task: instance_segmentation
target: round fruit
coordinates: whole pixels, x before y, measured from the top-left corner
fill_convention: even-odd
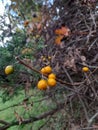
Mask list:
[[[13,73],[14,71],[14,69],[12,65],[7,65],[9,66],[6,66],[5,70],[5,74],[8,74],[6,75]]]
[[[47,81],[43,79],[41,79],[38,83],[37,85],[38,89],[42,90],[46,90],[47,88]]]
[[[48,78],[56,79],[56,75],[53,73],[52,73],[48,75]]]
[[[54,87],[56,84],[56,80],[52,78],[48,78],[47,82],[50,87]]]
[[[46,66],[45,68],[44,66],[45,72],[46,73],[48,74],[52,72],[52,68],[50,66]]]
[[[42,68],[41,71],[42,74],[46,74],[45,68]]]
[[[84,72],[88,72],[89,70],[89,68],[87,67],[83,67],[82,70]]]

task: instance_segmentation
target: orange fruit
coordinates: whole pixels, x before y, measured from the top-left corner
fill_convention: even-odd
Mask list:
[[[46,73],[48,74],[52,72],[52,68],[50,66],[46,66],[45,68],[44,66],[45,72]]]
[[[45,68],[42,68],[41,71],[42,74],[46,74]]]
[[[48,75],[48,78],[51,78],[56,79],[56,75],[53,73],[52,73]]]
[[[12,65],[7,65],[9,66],[6,66],[5,70],[5,74],[8,74],[6,75],[13,73],[14,71],[14,69]]]
[[[52,72],[52,68],[49,66],[45,66],[47,67],[43,67],[41,70],[41,73],[44,74],[48,74]]]
[[[48,78],[47,81],[47,82],[50,87],[54,87],[56,84],[56,80],[52,78]]]
[[[87,67],[83,67],[82,70],[84,72],[88,72],[89,70],[89,68]]]
[[[41,79],[38,83],[37,85],[38,89],[42,90],[46,90],[47,88],[47,81],[43,79]]]

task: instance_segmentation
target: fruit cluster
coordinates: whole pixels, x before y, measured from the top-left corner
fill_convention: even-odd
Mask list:
[[[57,81],[56,80],[56,76],[53,72],[52,74],[52,68],[50,66],[46,66],[42,68],[40,72],[41,72],[41,74],[46,76],[48,78],[43,78],[40,80],[39,80],[37,85],[38,89],[42,90],[46,90],[47,88],[56,86]]]

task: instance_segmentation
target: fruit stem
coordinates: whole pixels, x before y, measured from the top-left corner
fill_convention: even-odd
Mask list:
[[[15,57],[15,59],[19,61],[20,64],[22,64],[28,68],[40,74],[42,73],[39,71],[27,64],[22,60],[18,57]]]
[[[19,61],[20,64],[22,64],[28,68],[40,74],[42,74],[42,73],[34,68],[27,64],[22,60],[18,57],[15,57],[15,59]],[[62,84],[65,84],[71,86],[76,85],[77,86],[81,84],[81,82],[72,84],[65,81],[63,81],[59,79],[56,78],[56,80]],[[48,77],[46,76],[48,75],[44,74],[45,77]]]

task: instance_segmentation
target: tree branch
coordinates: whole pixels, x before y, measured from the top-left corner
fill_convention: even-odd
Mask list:
[[[98,112],[96,113],[89,119],[88,123],[88,127],[90,127],[95,119],[98,115]]]
[[[0,124],[9,125],[9,123],[5,121],[1,120],[0,119]]]
[[[28,68],[40,74],[41,74],[41,72],[37,70],[33,67],[27,64],[22,60],[18,57],[15,58],[20,62],[18,63],[22,64]],[[59,79],[56,78],[56,80],[62,84],[68,85],[71,86],[76,85],[77,86],[81,84],[81,82],[79,82],[72,84],[65,81],[63,81]],[[67,89],[74,92],[76,90],[71,89],[73,88],[69,88]],[[48,77],[47,76],[47,75],[44,74],[44,76]]]
[[[59,103],[58,106],[50,111],[46,112],[42,114],[37,117],[30,117],[29,119],[25,119],[20,123],[23,124],[27,124],[32,123],[36,121],[41,120],[48,117],[49,116],[55,114],[56,112],[64,107],[64,103]],[[15,121],[15,122],[5,124],[4,126],[0,127],[0,130],[6,130],[11,127],[14,126],[19,125],[19,121]],[[4,122],[5,122],[5,121],[4,120]]]

